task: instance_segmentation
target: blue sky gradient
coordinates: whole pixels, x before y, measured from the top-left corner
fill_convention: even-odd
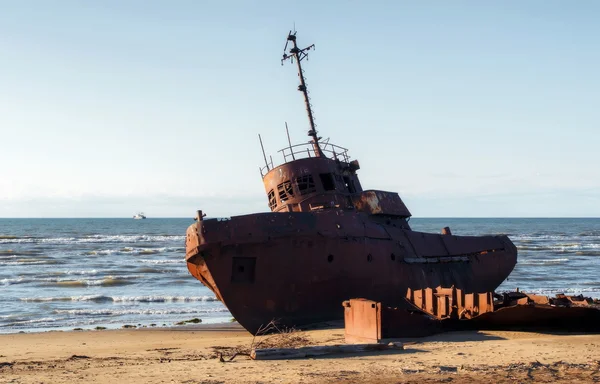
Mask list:
[[[592,1],[452,1],[327,1],[280,2],[272,1],[69,1],[25,1],[3,3],[0,19],[0,217],[128,217],[141,210],[151,217],[192,217],[199,208],[213,217],[269,211],[258,168],[263,162],[257,135],[261,133],[266,151],[276,159],[277,151],[286,145],[285,124],[287,120],[294,143],[306,141],[308,124],[294,66],[280,64],[286,33],[296,25],[299,46],[317,45],[304,66],[320,135],[350,150],[350,155],[360,161],[359,177],[365,189],[397,190],[415,217],[600,217],[600,107],[600,23],[600,3]]]

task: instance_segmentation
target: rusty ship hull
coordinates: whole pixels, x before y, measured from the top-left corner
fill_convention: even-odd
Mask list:
[[[186,246],[189,272],[212,290],[241,325],[253,334],[272,320],[283,326],[291,327],[343,318],[344,313],[341,303],[351,297],[366,297],[392,305],[402,300],[408,288],[417,289],[435,286],[453,285],[466,291],[480,292],[493,291],[508,275],[516,265],[517,250],[507,236],[458,236],[417,232],[407,229],[404,221],[387,220],[382,223],[374,222],[366,213],[331,211],[314,213],[266,213],[233,217],[228,220],[200,220],[188,228]]]
[[[348,150],[318,136],[301,63],[314,45],[301,49],[297,46],[295,33],[289,32],[285,50],[291,44],[290,54],[284,53],[282,62],[291,59],[297,66],[300,83],[298,89],[303,95],[310,127],[308,134],[310,141],[293,145],[287,128],[288,146],[279,151],[283,156],[283,163],[275,166],[272,159],[268,160],[259,134],[265,165],[260,170],[270,212],[236,216],[227,220],[207,219],[201,210],[197,211],[196,222],[187,229],[186,244],[186,261],[190,273],[215,293],[239,323],[253,334],[273,320],[284,326],[302,326],[307,324],[344,318],[342,302],[355,297],[362,297],[392,305],[402,299],[408,288],[415,289],[439,286],[452,286],[469,292],[486,292],[495,290],[512,271],[517,261],[517,249],[507,236],[454,236],[449,228],[443,228],[441,234],[414,232],[408,223],[412,215],[397,193],[375,189],[363,190],[357,172],[360,168],[358,161],[349,157]]]

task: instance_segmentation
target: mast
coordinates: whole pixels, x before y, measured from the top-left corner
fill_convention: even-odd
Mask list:
[[[308,116],[310,127],[308,134],[312,139],[311,143],[313,144],[314,153],[316,157],[322,157],[323,153],[319,145],[319,141],[320,137],[317,136],[316,126],[315,125],[312,110],[304,77],[304,74],[301,65],[301,61],[308,55],[307,53],[310,49],[314,49],[314,44],[311,45],[303,49],[299,49],[296,42],[296,32],[293,33],[290,31],[287,38],[282,61],[282,65],[285,60],[289,59],[293,62],[295,57],[297,65],[300,84],[297,89],[303,93],[306,109]],[[290,55],[286,54],[285,51],[290,41],[292,42],[293,46],[290,50]]]

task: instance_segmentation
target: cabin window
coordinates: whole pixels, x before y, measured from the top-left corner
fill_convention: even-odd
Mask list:
[[[320,174],[321,181],[323,186],[324,190],[328,191],[329,190],[335,190],[335,184],[333,176],[330,172],[325,174]]]
[[[301,195],[305,195],[314,192],[316,192],[316,188],[312,175],[307,175],[296,178],[296,182],[298,190],[300,194]]]
[[[294,196],[294,194],[291,181],[285,181],[277,186],[277,188],[279,196],[280,201],[282,202],[286,201]]]
[[[270,190],[268,194],[269,208],[272,210],[276,207],[277,203],[276,201],[275,194],[274,190]]]

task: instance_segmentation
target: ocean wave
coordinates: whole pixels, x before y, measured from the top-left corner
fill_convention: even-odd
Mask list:
[[[567,258],[558,258],[554,259],[531,259],[527,260],[527,259],[518,261],[518,264],[525,265],[549,265],[560,264],[568,262],[570,260]],[[545,276],[544,278],[546,279],[549,277]]]
[[[569,288],[541,288],[524,290],[525,292],[535,294],[543,295],[553,297],[557,294],[576,295],[583,294],[581,295],[587,296],[598,297],[600,294],[600,287],[586,288],[588,287],[571,287]]]
[[[600,281],[582,281],[584,282],[579,282],[578,284],[587,286],[587,285],[596,287],[600,287]]]
[[[155,242],[180,241],[186,240],[184,235],[92,235],[77,239],[81,242],[104,243],[104,242],[111,243],[118,243]]]
[[[111,309],[107,308],[103,309],[56,309],[52,311],[52,313],[59,314],[66,314],[74,316],[112,316],[135,315],[161,315],[184,314],[198,314],[198,315],[210,313],[228,312],[227,308],[221,307],[223,308],[207,308],[203,309],[193,308],[165,309],[151,309],[147,308],[141,309]]]
[[[144,267],[146,266],[139,268],[139,270],[138,270],[140,274],[165,274],[175,272],[179,272],[179,271],[171,269],[165,268],[146,267]]]
[[[179,259],[160,259],[156,260],[150,259],[143,259],[139,260],[140,262],[150,264],[184,264],[185,262],[186,261],[183,258]]]
[[[85,256],[108,255],[149,255],[162,253],[167,252],[183,252],[186,248],[176,247],[170,247],[148,248],[141,248],[124,247],[117,249],[110,249],[90,250],[80,253]]]
[[[218,301],[217,297],[211,296],[197,296],[193,297],[179,296],[136,296],[128,297],[122,296],[124,297],[112,297],[113,301],[118,302],[143,302],[150,303],[157,302],[155,303],[166,302],[211,302]]]
[[[20,319],[4,324],[0,324],[0,327],[16,327],[26,325],[40,324],[51,323],[55,323],[58,319],[50,317],[43,317],[45,318],[31,319]]]
[[[20,301],[27,302],[36,302],[40,303],[45,302],[63,302],[67,301],[78,302],[95,302],[99,303],[108,302],[125,302],[158,303],[183,302],[215,302],[219,300],[213,296],[199,296],[195,297],[177,296],[120,296],[114,297],[102,295],[85,295],[83,296],[70,296],[48,297],[40,297],[20,298]]]
[[[592,251],[600,252],[600,243],[579,243],[569,242],[567,243],[541,244],[539,245],[526,245],[516,244],[518,250],[531,251],[542,251],[565,252]]]
[[[95,269],[91,269],[93,270],[68,270],[63,272],[64,274],[69,275],[94,275],[98,274],[98,271]]]
[[[66,244],[72,242],[77,239],[73,237],[69,238],[47,238],[25,237],[17,237],[10,239],[0,239],[0,244],[11,244],[34,243],[45,243]]]
[[[86,251],[81,253],[82,256],[92,256],[103,255],[103,256],[115,254],[119,254],[119,251],[117,250],[89,250],[91,251]]]
[[[600,256],[600,248],[599,250],[589,251],[576,251],[575,254],[579,256]]]
[[[0,285],[8,286],[10,285],[23,284],[28,283],[33,281],[35,280],[25,278],[23,277],[19,277],[15,278],[5,278],[0,280]]]
[[[27,251],[19,250],[7,249],[5,250],[0,250],[0,258],[3,258],[8,257],[4,255],[13,256],[27,256],[38,255],[42,252],[36,251]]]
[[[181,235],[91,235],[93,236],[75,237],[54,237],[48,238],[22,237],[0,238],[0,244],[40,243],[43,244],[67,244],[90,243],[132,243],[163,242],[185,241],[185,236]]]
[[[67,288],[77,288],[91,286],[100,286],[104,287],[111,286],[118,286],[134,284],[138,276],[121,276],[117,277],[111,276],[100,279],[79,279],[75,280],[71,279],[43,279],[39,280],[42,286],[51,286]]]
[[[520,235],[516,235],[509,237],[513,241],[541,241],[545,242],[550,241],[575,241],[575,242],[583,240],[587,242],[595,240],[600,240],[600,235],[595,235],[581,236],[586,239],[581,239],[581,237],[577,235],[568,234],[560,235],[546,235],[548,234],[541,235],[537,235],[524,234]]]
[[[578,234],[578,236],[583,237],[600,237],[600,231],[588,231],[586,232],[582,232]]]
[[[48,265],[61,264],[61,262],[56,260],[50,259],[15,259],[17,260],[5,261],[0,261],[0,265],[10,266],[15,265]]]
[[[59,297],[42,297],[24,298],[20,298],[20,301],[27,302],[63,302],[67,301],[84,302],[110,302],[114,300],[111,297],[102,295],[88,295],[86,296],[81,296]]]

